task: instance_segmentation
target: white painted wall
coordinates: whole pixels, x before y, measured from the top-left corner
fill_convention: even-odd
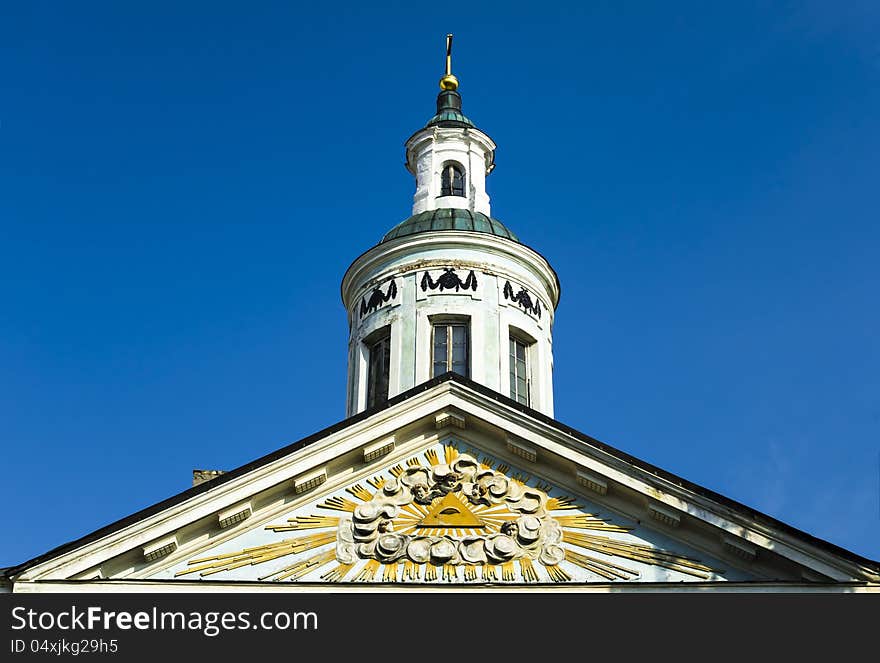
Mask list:
[[[491,216],[490,202],[485,183],[488,168],[493,163],[495,144],[487,135],[474,128],[430,127],[414,134],[406,143],[407,168],[416,177],[416,190],[413,200],[413,214],[441,208],[467,209]],[[451,161],[456,162],[464,168],[466,181],[465,186],[466,196],[441,196],[441,172],[443,165]]]
[[[509,397],[509,336],[512,330],[535,340],[529,351],[531,377],[529,406],[549,416],[553,416],[552,357],[552,325],[559,292],[556,275],[543,257],[522,244],[488,234],[463,231],[441,231],[415,234],[380,244],[358,258],[347,271],[342,284],[343,299],[349,314],[350,333],[347,416],[366,409],[368,352],[364,339],[383,327],[390,327],[391,337],[390,398],[432,378],[432,315],[463,316],[470,324],[470,378]],[[422,289],[421,284],[426,271],[435,283],[446,268],[453,268],[463,282],[472,270],[477,280],[477,290],[458,291]],[[386,294],[393,278],[398,295],[375,309],[361,316],[362,302],[368,302],[375,288]],[[524,289],[532,300],[540,301],[540,316],[504,296],[505,285],[509,282],[514,293]]]

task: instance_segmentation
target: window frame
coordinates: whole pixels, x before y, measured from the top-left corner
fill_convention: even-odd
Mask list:
[[[447,372],[454,372],[467,378],[471,377],[471,333],[469,317],[450,317],[444,316],[431,319],[430,376],[434,378]],[[461,373],[453,368],[456,363],[453,356],[454,336],[452,330],[457,327],[464,328],[464,345],[465,351],[464,364],[465,372]],[[436,359],[436,332],[438,327],[445,327],[447,336],[446,347],[445,369],[437,374],[435,364],[439,363]],[[449,342],[452,337],[453,342]]]
[[[508,375],[509,381],[508,396],[513,400],[521,404],[531,407],[532,399],[534,394],[533,375],[534,368],[533,364],[534,348],[536,341],[526,334],[516,329],[511,327],[508,334]],[[525,386],[524,400],[521,400],[518,385],[518,381],[520,377],[518,367],[518,359],[516,355],[517,343],[523,348],[523,356],[524,374],[523,379]]]
[[[376,330],[364,339],[366,354],[366,410],[381,405],[388,401],[390,390],[391,346],[391,325]],[[378,348],[383,352],[381,372],[377,375],[374,371],[374,355]],[[383,386],[379,380],[384,376],[384,396],[377,395],[377,387],[381,388]]]
[[[440,197],[446,196],[467,197],[467,189],[466,168],[458,161],[451,160],[444,163],[441,168],[440,177]],[[456,193],[455,180],[455,175],[460,176],[461,183],[460,188],[460,193]],[[447,182],[447,174],[450,168],[454,173]]]

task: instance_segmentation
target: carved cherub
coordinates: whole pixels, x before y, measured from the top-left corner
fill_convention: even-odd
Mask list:
[[[440,495],[444,495],[457,489],[462,476],[461,474],[454,472],[450,472],[444,475],[437,484],[434,492],[439,492]]]
[[[487,490],[482,484],[476,483],[470,485],[470,490],[466,493],[468,498],[472,503],[490,505],[489,500],[486,498]]]
[[[385,533],[393,531],[393,524],[392,520],[388,519],[383,519],[378,523],[377,529],[379,533]]]
[[[413,496],[413,501],[420,504],[429,505],[435,498],[444,496],[459,489],[462,477],[461,473],[449,472],[448,473],[436,478],[436,483],[431,487],[418,483],[411,487],[411,492]]]
[[[417,503],[427,505],[431,503],[433,499],[432,491],[429,490],[428,487],[423,484],[416,484],[411,489],[414,501]]]
[[[512,538],[516,539],[519,531],[517,523],[514,521],[505,521],[500,528],[500,532]]]

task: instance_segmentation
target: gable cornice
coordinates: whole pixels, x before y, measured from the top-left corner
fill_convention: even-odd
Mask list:
[[[533,446],[540,453],[548,453],[657,502],[751,545],[773,552],[837,581],[863,580],[880,583],[880,563],[859,556],[642,461],[601,442],[472,381],[451,373],[432,379],[390,400],[385,406],[360,413],[279,450],[179,494],[20,565],[6,570],[6,576],[15,580],[67,579],[96,565],[96,556],[109,558],[168,535],[190,523],[230,507],[259,492],[290,481],[338,457],[421,421],[426,428],[434,428],[435,414],[451,408],[489,424]]]

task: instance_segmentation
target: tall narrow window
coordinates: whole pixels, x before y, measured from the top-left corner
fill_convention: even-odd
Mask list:
[[[525,405],[529,405],[528,344],[514,336],[510,336],[509,341],[510,390],[510,394],[511,398]]]
[[[469,332],[467,323],[461,322],[435,322],[433,326],[433,370],[432,375],[435,377],[449,371],[455,372],[466,377],[469,377]]]
[[[459,164],[452,162],[444,164],[441,175],[441,196],[465,196],[464,183],[464,170]]]
[[[390,330],[387,330],[368,344],[368,370],[367,393],[367,409],[379,405],[388,400],[390,363]]]

